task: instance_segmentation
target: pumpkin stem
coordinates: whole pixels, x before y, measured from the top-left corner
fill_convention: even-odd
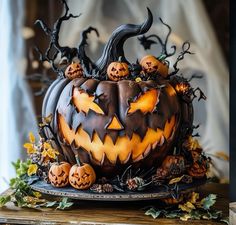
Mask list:
[[[118,61],[118,62],[122,62],[122,56],[119,56]]]
[[[82,166],[82,164],[80,160],[78,155],[76,153],[75,157],[77,165],[80,167]]]

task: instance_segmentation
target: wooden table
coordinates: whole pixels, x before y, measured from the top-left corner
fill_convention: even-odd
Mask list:
[[[150,205],[150,202],[128,203],[114,202],[116,203],[108,202],[80,202],[77,206],[69,210],[62,211],[49,209],[39,211],[31,209],[21,209],[11,206],[0,209],[0,223],[11,224],[70,224],[93,225],[97,224],[102,225],[109,224],[107,225],[140,224],[146,224],[150,225],[155,224],[161,225],[188,224],[194,225],[198,224],[205,225],[214,225],[222,223],[201,220],[199,221],[184,222],[179,220],[169,219],[157,219],[155,220],[148,216],[143,215],[145,211],[143,208]],[[228,216],[229,209],[228,190],[228,185],[216,184],[206,184],[196,191],[206,194],[213,193],[218,195],[217,203],[215,204],[215,208],[223,211],[224,216]]]

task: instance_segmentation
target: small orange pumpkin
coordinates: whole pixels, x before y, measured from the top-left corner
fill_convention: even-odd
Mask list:
[[[165,78],[167,77],[168,73],[168,65],[161,61],[156,58],[155,56],[151,55],[146,55],[141,59],[140,64],[142,67],[143,72],[147,74],[158,74]]]
[[[73,79],[83,77],[83,70],[80,64],[75,62],[73,62],[66,68],[65,73],[65,75],[68,79],[73,80]]]
[[[121,58],[119,58],[119,61],[110,63],[107,69],[107,74],[110,80],[114,81],[118,81],[123,79],[126,78],[129,74],[128,64],[124,62],[121,62]]]
[[[68,185],[69,181],[69,172],[71,168],[71,165],[69,163],[65,162],[59,162],[61,163],[56,163],[52,164],[52,165],[49,170],[48,177],[50,182],[52,186],[59,187],[63,187],[67,185]]]
[[[90,165],[85,163],[82,165],[80,161],[78,156],[76,156],[76,158],[77,164],[73,165],[70,170],[69,177],[69,181],[72,187],[73,187],[80,190],[88,189],[96,180],[96,174],[94,170]]]

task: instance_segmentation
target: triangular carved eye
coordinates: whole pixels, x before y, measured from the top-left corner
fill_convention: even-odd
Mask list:
[[[106,129],[115,130],[120,130],[124,129],[124,128],[121,123],[117,118],[116,116],[113,116],[112,121],[111,119],[111,123],[110,121],[106,126]]]
[[[140,110],[145,114],[148,112],[153,112],[159,100],[159,91],[155,89],[151,89],[153,90],[149,90],[143,94],[138,97],[135,101],[130,103],[130,107],[128,111],[128,114],[132,113],[138,110]]]
[[[99,105],[94,102],[95,98],[95,96],[94,95],[90,95],[84,91],[76,88],[73,91],[73,102],[78,110],[83,112],[87,114],[89,110],[92,110],[97,113],[100,114],[104,115],[104,111],[101,109]]]

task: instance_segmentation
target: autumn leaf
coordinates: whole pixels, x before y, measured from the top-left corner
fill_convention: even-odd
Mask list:
[[[43,144],[43,148],[46,149],[52,148],[51,144],[47,142],[44,142]]]
[[[33,194],[36,198],[40,198],[42,195],[40,192],[34,191]]]
[[[193,192],[191,193],[191,197],[189,201],[193,204],[195,204],[199,198],[199,193]]]
[[[28,168],[27,174],[29,175],[27,176],[30,176],[36,173],[38,168],[39,167],[35,164],[30,164]]]
[[[184,204],[180,204],[179,207],[181,210],[189,213],[190,212],[194,209],[195,209],[195,207],[192,203],[188,201],[189,202],[187,202]]]
[[[169,182],[170,185],[175,183],[179,183],[182,179],[184,176],[183,174],[183,176],[171,179]]]
[[[28,155],[36,153],[37,151],[34,146],[34,144],[30,143],[26,143],[22,146],[27,150],[27,154],[30,154]]]
[[[29,139],[30,143],[35,143],[35,137],[31,131],[29,134]]]
[[[184,214],[184,215],[180,217],[180,220],[184,221],[188,221],[189,218],[190,220],[191,216],[188,214]]]
[[[136,83],[137,81],[137,83],[142,81],[143,80],[139,77],[138,76],[135,80]]]

